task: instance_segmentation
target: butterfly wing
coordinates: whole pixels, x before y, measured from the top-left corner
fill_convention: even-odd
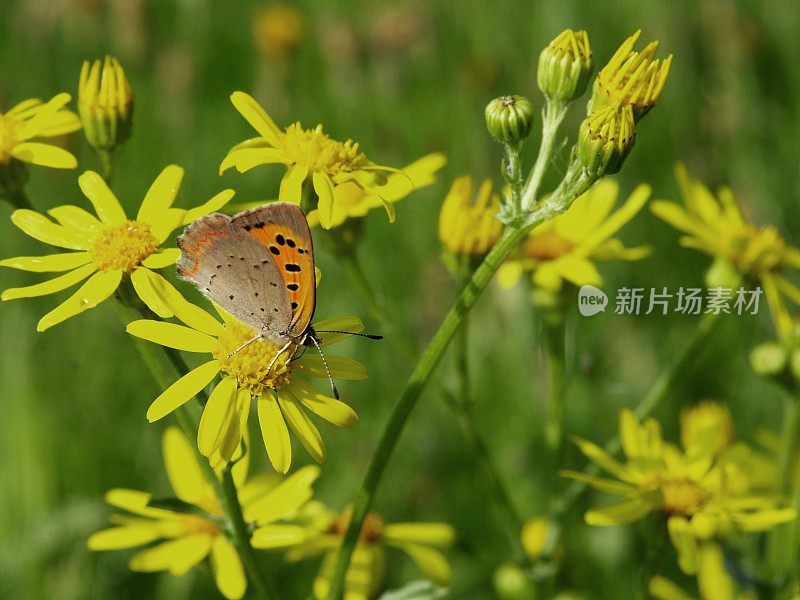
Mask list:
[[[232,219],[232,223],[240,228],[265,247],[275,263],[287,292],[292,314],[288,333],[296,338],[302,337],[308,327],[314,314],[316,297],[316,285],[312,239],[306,218],[297,205],[285,202],[276,202],[237,214]]]
[[[176,240],[182,254],[177,263],[177,272],[181,278],[194,284],[207,297],[239,320],[248,325],[258,333],[273,334],[274,341],[279,341],[282,335],[288,332],[292,319],[292,311],[288,294],[278,266],[257,240],[231,221],[228,216],[218,213],[212,213],[192,222]]]

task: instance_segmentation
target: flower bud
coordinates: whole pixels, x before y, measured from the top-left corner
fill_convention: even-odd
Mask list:
[[[635,142],[635,129],[631,106],[617,106],[602,107],[584,120],[580,127],[577,148],[577,156],[582,165],[591,175],[599,177],[606,174],[612,174],[618,172]]]
[[[642,31],[638,31],[623,43],[608,63],[600,72],[593,85],[593,93],[587,107],[587,114],[591,115],[601,107],[619,104],[627,104],[632,107],[635,121],[643,117],[653,106],[663,90],[671,66],[672,54],[663,61],[653,59],[659,43],[655,40],[638,53],[632,51],[633,46]]]
[[[133,96],[131,88],[122,68],[116,59],[106,56],[103,62],[97,60],[92,65],[86,60],[83,65],[80,78],[78,100],[79,112],[87,141],[96,150],[110,152],[122,145],[130,137],[132,124]]]
[[[571,101],[581,96],[586,90],[593,68],[592,56],[587,35],[585,31],[574,32],[568,29],[555,38],[540,54],[537,73],[537,79],[539,88],[549,99],[567,101]]]
[[[485,109],[485,117],[488,130],[497,140],[505,144],[516,145],[523,141],[530,133],[533,121],[534,108],[530,101],[522,96],[513,95],[500,97],[490,102]]]

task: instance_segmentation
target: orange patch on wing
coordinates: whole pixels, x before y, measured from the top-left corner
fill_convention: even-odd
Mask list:
[[[215,237],[228,235],[228,232],[223,230],[207,230],[202,237],[184,240],[181,248],[194,262],[193,268],[187,270],[185,269],[178,273],[183,276],[190,277],[199,269],[201,257],[200,254],[203,248]]]

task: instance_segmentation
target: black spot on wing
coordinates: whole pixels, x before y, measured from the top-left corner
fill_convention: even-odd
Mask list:
[[[299,289],[299,285],[296,283],[290,283],[288,284],[287,285],[287,289],[289,289],[291,291],[296,291]]]
[[[275,255],[279,255],[280,253],[280,249],[276,246],[273,245],[269,247],[270,252]]]
[[[293,301],[292,303],[291,301],[291,306],[292,310],[294,310],[298,307],[298,303]]]
[[[287,246],[294,248],[296,245],[295,241],[293,239],[287,238],[286,241]]]
[[[284,268],[288,272],[299,272],[302,270],[301,269],[300,265],[293,263],[287,263]]]
[[[283,245],[287,242],[282,234],[278,234],[276,237],[276,240],[279,245]]]

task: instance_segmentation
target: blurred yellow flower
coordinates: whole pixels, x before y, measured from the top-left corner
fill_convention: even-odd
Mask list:
[[[684,448],[690,448],[700,443],[706,444],[715,455],[719,455],[732,444],[734,437],[734,424],[732,416],[728,408],[724,404],[711,400],[705,400],[695,405],[683,408],[680,415],[681,431],[681,443]]]
[[[520,537],[523,548],[530,559],[535,560],[539,558],[547,549],[548,543],[550,536],[554,535],[554,524],[550,519],[544,516],[535,516],[526,521],[521,532]],[[556,552],[560,552],[561,548],[559,547]]]
[[[76,114],[64,107],[71,99],[70,94],[60,93],[46,103],[38,99],[29,99],[18,104],[4,114],[0,114],[0,168],[14,159],[29,163],[56,168],[77,168],[77,160],[70,152],[56,146],[39,142],[30,142],[33,137],[53,137],[76,131],[82,127]]]
[[[716,441],[713,436],[700,433],[695,437],[698,442],[683,451],[662,439],[659,423],[650,418],[641,424],[630,410],[620,412],[620,437],[627,461],[619,462],[596,445],[578,438],[576,442],[583,454],[618,479],[606,479],[566,470],[561,474],[581,481],[604,492],[622,497],[621,501],[586,512],[585,519],[589,525],[623,525],[639,520],[652,511],[666,516],[670,537],[679,554],[679,565],[688,575],[697,572],[698,540],[709,540],[716,536],[727,536],[739,531],[765,531],[780,523],[796,518],[795,510],[781,507],[783,500],[773,494],[763,495],[751,493],[747,486],[730,486],[728,480],[731,473],[741,477],[730,460],[714,461],[715,444],[709,444],[708,440]]]
[[[632,52],[633,47],[642,31],[639,30],[625,41],[598,75],[594,83],[592,96],[586,109],[589,116],[601,107],[617,105],[630,105],[633,110],[633,115],[636,121],[645,115],[654,105],[663,90],[669,71],[672,59],[672,54],[662,61],[654,58],[658,45],[657,41],[651,42],[640,52]]]
[[[148,506],[152,494],[126,489],[113,489],[106,494],[107,503],[130,514],[118,514],[111,517],[113,527],[93,534],[88,541],[89,548],[94,551],[125,549],[162,540],[157,544],[135,554],[128,563],[131,570],[148,572],[167,570],[174,575],[183,575],[208,556],[218,589],[227,599],[236,600],[243,597],[247,586],[247,580],[238,552],[224,532],[228,525],[212,486],[204,477],[188,440],[176,427],[165,429],[163,440],[163,455],[168,476],[178,499],[197,508],[192,514]],[[251,543],[257,548],[281,548],[303,540],[305,534],[302,528],[283,521],[294,517],[298,510],[313,496],[311,487],[320,473],[317,466],[304,467],[282,481],[260,475],[246,482],[248,462],[246,453],[232,468],[232,474],[242,506],[244,519],[256,527]]]
[[[285,473],[290,469],[292,453],[289,429],[293,431],[310,455],[320,463],[326,459],[327,451],[319,431],[304,410],[303,406],[334,425],[346,428],[357,423],[357,415],[347,404],[323,394],[305,380],[295,377],[298,373],[328,379],[325,365],[320,354],[305,354],[294,358],[296,348],[281,354],[273,361],[280,348],[263,337],[233,353],[254,336],[253,331],[217,306],[222,323],[202,309],[182,299],[179,294],[171,299],[170,305],[176,317],[186,325],[150,320],[139,320],[128,324],[127,331],[133,335],[164,346],[190,352],[211,354],[212,358],[179,379],[153,401],[147,411],[147,419],[152,422],[162,418],[191,399],[213,381],[220,372],[224,377],[214,388],[204,409],[198,431],[198,448],[205,457],[218,456],[223,464],[229,461],[246,428],[252,396],[257,399],[258,418],[269,459],[278,472]],[[348,337],[349,333],[323,333],[328,330],[357,333],[363,330],[363,323],[356,317],[339,317],[319,322],[313,327],[321,336],[320,346],[329,345]],[[331,377],[348,380],[366,379],[368,373],[362,364],[349,358],[325,354]]]
[[[284,59],[294,52],[305,36],[306,30],[306,24],[303,15],[295,8],[287,4],[279,3],[258,7],[252,25],[252,35],[255,46],[264,56],[273,59]]]
[[[498,274],[498,283],[505,288],[516,284],[524,272],[531,272],[534,285],[554,293],[560,291],[565,280],[577,286],[589,285],[602,286],[602,277],[593,263],[597,261],[638,260],[648,255],[651,250],[647,245],[628,249],[617,239],[610,237],[638,213],[650,196],[650,186],[639,185],[616,212],[610,213],[619,193],[619,185],[611,179],[602,179],[577,199],[566,212],[534,228],[515,255],[500,267]]]
[[[385,547],[393,547],[401,549],[411,558],[430,581],[439,586],[449,585],[451,571],[448,561],[439,550],[451,546],[455,538],[454,528],[444,523],[403,523],[385,524],[379,516],[371,512],[365,520],[345,578],[344,600],[368,600],[379,591],[385,574],[386,566]],[[324,600],[327,596],[340,544],[350,522],[351,514],[349,510],[337,514],[318,502],[310,502],[296,519],[306,525],[306,540],[287,551],[287,560],[296,561],[324,554],[322,565],[313,586],[313,593],[316,600]]]
[[[225,205],[235,193],[226,189],[202,205],[189,210],[171,208],[184,174],[183,168],[170,164],[156,179],[145,196],[135,220],[129,220],[116,197],[99,175],[92,171],[85,172],[78,179],[79,187],[94,206],[97,217],[76,206],[64,205],[48,210],[57,223],[39,213],[26,209],[16,210],[11,217],[12,222],[24,232],[37,240],[77,252],[13,258],[0,261],[1,266],[36,272],[68,272],[63,275],[32,286],[7,289],[0,296],[2,300],[45,295],[58,292],[89,278],[73,295],[38,321],[37,330],[41,331],[95,306],[113,294],[124,275],[128,275],[138,295],[151,310],[163,318],[171,317],[172,313],[164,300],[173,288],[165,279],[151,270],[174,265],[180,253],[177,248],[162,250],[160,246],[173,230]]]
[[[503,224],[495,217],[500,210],[498,193],[492,194],[492,181],[487,179],[482,183],[476,198],[474,179],[467,175],[455,179],[442,205],[439,217],[439,238],[449,251],[458,256],[479,256],[487,253],[501,236]]]
[[[385,172],[403,173],[397,169],[377,165],[369,161],[352,140],[342,143],[332,139],[322,132],[322,124],[312,130],[302,128],[300,123],[291,124],[282,132],[260,105],[248,94],[238,91],[231,94],[231,101],[244,118],[256,129],[261,136],[244,141],[231,149],[221,164],[220,173],[233,166],[241,173],[259,165],[271,163],[283,163],[288,169],[282,179],[279,192],[279,201],[300,203],[303,184],[309,179],[318,198],[319,223],[328,230],[334,221],[335,188],[347,182],[353,183],[366,193],[378,199],[389,214],[390,222],[395,220],[394,206],[377,192],[376,187],[386,182]]]
[[[800,290],[783,275],[787,268],[800,268],[800,250],[787,245],[774,226],[758,228],[745,221],[730,188],[720,188],[716,197],[698,180],[689,175],[684,165],[679,163],[675,169],[685,208],[671,202],[660,200],[651,202],[651,210],[662,219],[686,234],[679,239],[682,246],[698,250],[728,262],[743,275],[759,281],[769,304],[772,317],[778,332],[781,336],[792,335],[793,322],[782,296],[800,305]]]
[[[107,55],[103,61],[98,60],[91,64],[88,60],[83,63],[79,83],[78,106],[86,138],[92,148],[110,151],[124,143],[129,137],[131,133],[133,106],[133,92],[119,61]]]

